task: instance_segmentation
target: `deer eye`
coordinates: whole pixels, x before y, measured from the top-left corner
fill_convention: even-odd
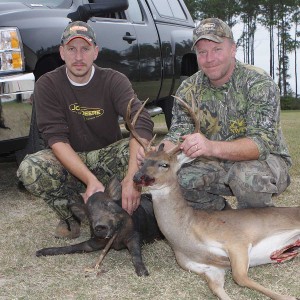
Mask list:
[[[161,163],[159,166],[163,168],[168,168],[169,166],[169,164],[165,163]]]

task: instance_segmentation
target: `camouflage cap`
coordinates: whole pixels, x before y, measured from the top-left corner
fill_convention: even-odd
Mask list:
[[[93,30],[87,23],[80,21],[76,21],[71,23],[65,28],[65,29],[62,35],[61,40],[61,44],[67,44],[72,40],[76,38],[81,38],[87,41],[90,45],[95,44],[96,46],[96,38],[95,34]]]
[[[193,34],[193,43],[192,50],[193,50],[196,43],[201,39],[206,39],[219,43],[221,43],[225,40],[222,38],[226,37],[233,40],[233,34],[231,29],[226,23],[221,20],[217,18],[209,18],[200,22],[200,24],[194,29]]]

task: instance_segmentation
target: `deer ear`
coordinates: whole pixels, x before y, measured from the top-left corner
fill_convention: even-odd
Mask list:
[[[109,197],[113,199],[114,200],[120,200],[122,196],[122,189],[120,181],[118,180],[116,176],[113,176],[110,181],[110,182],[106,188],[105,191]]]
[[[182,152],[181,152],[177,154],[178,170],[183,164],[188,163],[194,160],[196,158],[192,158],[187,156]]]
[[[160,152],[163,151],[165,144],[163,143],[161,143],[158,148],[158,151],[156,152]]]

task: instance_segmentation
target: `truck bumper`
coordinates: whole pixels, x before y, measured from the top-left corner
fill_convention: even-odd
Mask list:
[[[0,154],[21,149],[29,134],[32,107],[30,98],[34,87],[34,77],[33,73],[29,73],[25,74],[21,74],[5,76],[0,76],[0,150]]]

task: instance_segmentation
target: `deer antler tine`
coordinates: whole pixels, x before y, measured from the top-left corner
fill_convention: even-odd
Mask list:
[[[131,107],[132,103],[134,100],[134,98],[132,98],[129,102],[127,108],[126,118],[126,122],[128,129],[132,135],[144,149],[146,152],[147,146],[141,138],[136,131],[134,127],[137,120],[141,112],[144,108],[146,103],[147,103],[148,99],[145,101],[135,115],[132,122],[130,121],[131,111]]]
[[[192,100],[192,105],[193,111],[194,111],[197,118],[196,117],[195,124],[195,128],[194,132],[196,133],[201,132],[200,129],[200,123],[201,113],[200,109],[197,109],[196,102],[195,98],[193,94],[191,94]]]
[[[151,149],[152,144],[154,141],[156,137],[156,133],[150,141],[146,148],[146,150],[148,153]]]
[[[173,95],[173,97],[187,109],[189,114],[190,114],[194,122],[195,127],[194,132],[195,133],[199,133],[200,131],[200,113],[196,106],[196,102],[194,97],[192,94],[192,107],[190,106],[184,101],[180,98],[176,96]],[[180,151],[180,146],[178,141],[178,144],[168,151],[166,152],[171,156]]]
[[[133,127],[134,127],[137,120],[141,112],[144,108],[149,99],[149,98],[145,100],[142,105],[137,112],[134,117],[132,123]],[[130,102],[130,107],[131,109],[131,104],[134,99],[131,99]],[[130,111],[131,113],[131,110]]]
[[[192,107],[191,107],[184,101],[180,98],[176,96],[173,95],[173,97],[181,103],[188,111],[192,118],[194,122],[195,127],[194,132],[195,133],[199,133],[200,131],[200,115],[199,111],[196,107],[196,102],[194,97],[192,94]]]
[[[173,147],[173,148],[168,151],[167,152],[168,155],[171,156],[175,154],[180,151],[180,144],[177,144],[177,145]]]

